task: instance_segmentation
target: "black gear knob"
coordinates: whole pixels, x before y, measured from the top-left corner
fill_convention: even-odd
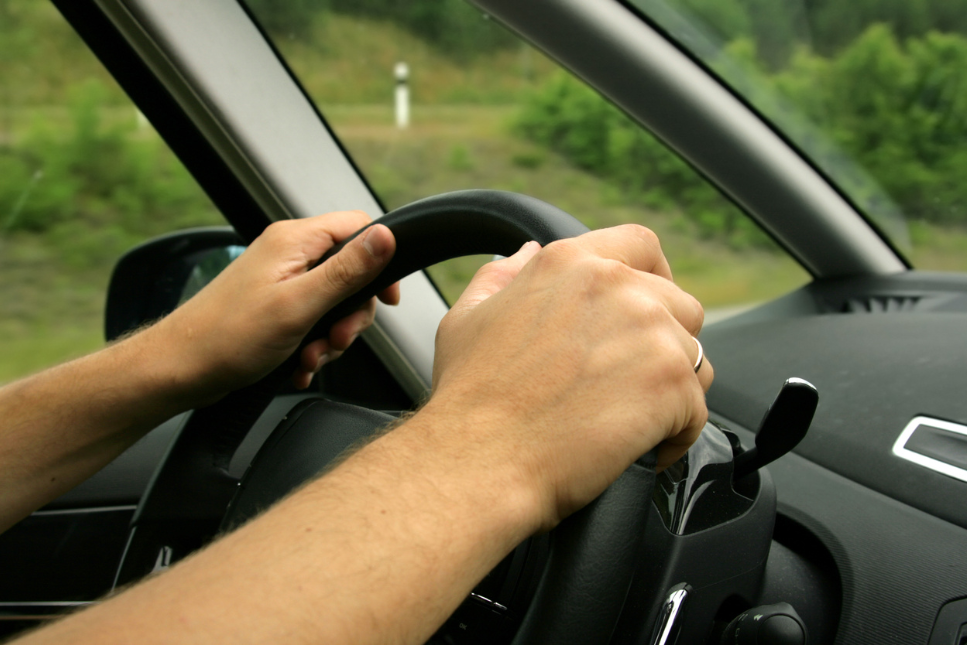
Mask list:
[[[737,455],[734,462],[734,481],[738,481],[789,452],[803,439],[810,425],[818,404],[818,392],[812,384],[800,378],[789,378],[784,383],[778,395],[766,413],[756,434],[755,447]]]
[[[755,607],[739,615],[727,626],[720,641],[721,645],[807,645],[807,633],[805,625],[793,607],[788,603],[783,602],[770,605]]]

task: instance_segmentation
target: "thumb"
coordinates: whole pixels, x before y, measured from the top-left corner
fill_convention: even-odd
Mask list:
[[[480,268],[452,309],[463,311],[471,309],[509,285],[522,269],[542,248],[536,241],[531,241],[524,244],[518,252],[511,256],[498,261],[491,262]]]
[[[392,232],[383,224],[374,224],[321,264],[299,277],[304,294],[318,306],[320,316],[350,295],[356,292],[375,278],[385,267],[395,252],[396,242]]]

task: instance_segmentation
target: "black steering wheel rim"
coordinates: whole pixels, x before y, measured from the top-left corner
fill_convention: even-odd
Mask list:
[[[136,513],[131,539],[117,578],[120,584],[140,576],[156,551],[165,523],[196,523],[222,515],[239,482],[228,476],[228,465],[240,442],[293,369],[303,345],[326,334],[331,325],[404,276],[443,260],[474,254],[510,255],[526,242],[534,239],[543,245],[587,232],[588,228],[566,213],[536,198],[502,191],[474,190],[437,195],[397,209],[377,221],[388,226],[397,240],[397,253],[378,278],[324,316],[289,360],[259,382],[235,392],[215,404],[192,414],[155,476]],[[654,453],[650,453],[634,464],[594,502],[565,520],[552,534],[549,560],[514,641],[515,645],[546,643],[584,645],[608,642],[617,623],[639,555],[654,482]],[[261,451],[246,474],[249,479],[261,459]],[[345,242],[331,250],[321,261],[338,252]]]

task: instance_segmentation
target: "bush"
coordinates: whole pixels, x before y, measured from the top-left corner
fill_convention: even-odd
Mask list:
[[[37,119],[26,133],[0,148],[0,232],[24,231],[45,235],[65,251],[74,264],[95,263],[126,248],[141,239],[175,228],[222,221],[216,211],[184,168],[152,130],[138,131],[132,108],[105,108],[107,89],[100,81],[90,80],[71,88],[67,122],[49,118]],[[91,243],[84,231],[108,230],[111,234]]]
[[[809,120],[821,126],[830,141],[818,140],[801,127],[795,139],[806,142],[805,150],[833,175],[842,174],[841,149],[870,173],[909,218],[943,224],[967,225],[967,151],[967,122],[962,115],[967,114],[967,38],[961,35],[934,33],[900,42],[886,25],[873,25],[835,57],[827,59],[804,51],[797,55],[788,69],[769,80],[780,94],[802,108]],[[870,186],[857,178],[845,186],[865,210],[875,213],[878,208],[889,208]]]
[[[847,47],[828,59],[800,47],[783,70],[771,73],[762,67],[755,43],[743,37],[730,43],[716,68],[745,94],[847,192],[893,239],[902,242],[905,232],[899,215],[940,225],[967,226],[967,59],[967,36],[932,32],[900,42],[887,25],[872,25]],[[678,208],[706,236],[725,236],[735,247],[762,243],[765,237],[729,203],[674,154],[593,91],[563,73],[550,80],[526,104],[515,123],[519,133],[561,153],[574,164],[609,179],[630,196],[658,209]]]
[[[521,135],[562,154],[577,166],[610,180],[626,197],[657,209],[681,211],[703,236],[724,238],[735,247],[770,246],[766,237],[750,220],[682,160],[594,91],[562,71],[550,79],[524,106],[513,125]]]

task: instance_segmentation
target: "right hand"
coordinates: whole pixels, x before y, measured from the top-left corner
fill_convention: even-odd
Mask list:
[[[712,368],[707,359],[696,375],[697,346],[693,339],[702,327],[703,312],[699,302],[673,284],[671,272],[655,235],[641,226],[627,225],[553,243],[543,249],[531,242],[512,257],[484,266],[442,322],[437,337],[433,395],[425,410],[451,419],[455,441],[465,442],[483,469],[513,469],[539,501],[542,528],[549,528],[596,497],[638,457],[659,445],[659,469],[676,461],[697,438],[708,417],[703,394],[712,382]]]

